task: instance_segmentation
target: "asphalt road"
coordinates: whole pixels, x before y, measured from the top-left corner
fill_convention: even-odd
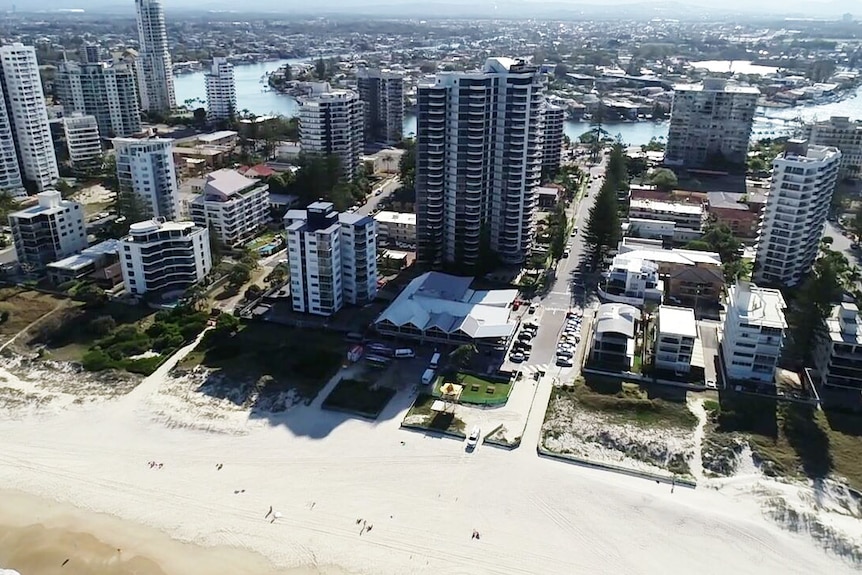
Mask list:
[[[547,295],[537,301],[541,305],[536,313],[540,323],[540,327],[533,341],[533,351],[525,365],[546,366],[550,369],[554,365],[557,340],[565,322],[566,314],[569,310],[583,309],[586,288],[588,294],[593,292],[593,283],[580,272],[580,265],[586,254],[586,247],[583,236],[589,213],[601,186],[606,162],[604,158],[601,163],[590,168],[590,176],[596,176],[589,184],[588,193],[578,204],[571,207],[569,213],[578,228],[577,236],[569,238],[570,256],[559,261],[556,271],[556,276]],[[585,331],[582,335],[581,346],[587,341]]]
[[[367,215],[373,212],[381,201],[389,197],[400,185],[400,179],[396,176],[395,176],[385,181],[375,189],[369,197],[366,203],[359,207],[356,211],[356,213]],[[375,195],[379,189],[380,195]]]

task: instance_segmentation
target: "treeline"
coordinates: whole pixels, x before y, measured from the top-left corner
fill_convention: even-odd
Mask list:
[[[629,181],[624,146],[620,143],[615,143],[611,149],[608,163],[606,168],[604,181],[593,206],[590,210],[585,232],[585,240],[590,250],[593,266],[599,263],[608,251],[615,248],[618,244],[622,235],[620,226],[619,201],[619,192],[629,190]]]

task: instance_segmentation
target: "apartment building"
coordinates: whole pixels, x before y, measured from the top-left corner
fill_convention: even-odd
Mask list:
[[[729,83],[725,79],[705,79],[701,84],[675,86],[667,144],[664,162],[669,165],[689,167],[707,167],[714,164],[719,166],[726,163],[743,165],[746,161],[749,141],[756,106],[760,93],[757,88],[741,86]]]
[[[676,374],[686,374],[690,372],[695,342],[697,338],[697,329],[694,310],[688,308],[662,305],[658,308],[654,357],[655,368],[676,372]]]
[[[173,69],[169,51],[163,10],[161,0],[135,0],[137,25],[140,45],[139,55],[136,65],[141,106],[142,111],[164,113],[176,107],[176,102],[173,75]]]
[[[746,193],[720,192],[708,192],[707,197],[707,214],[709,219],[714,220],[716,225],[725,225],[732,231],[733,235],[739,238],[756,238],[760,227],[760,220],[767,196],[759,191],[751,190]]]
[[[699,203],[684,203],[668,202],[645,199],[631,199],[629,213],[629,218],[666,221],[673,222],[677,227],[695,230],[701,230],[705,217],[705,213],[703,205]]]
[[[807,141],[813,145],[837,148],[841,153],[841,162],[838,174],[839,179],[859,179],[862,175],[862,120],[850,121],[849,117],[841,117],[833,116],[829,120],[812,123],[806,126]]]
[[[376,233],[374,220],[370,217],[351,214],[338,214],[329,201],[311,203],[306,210],[288,210],[284,220],[287,233],[288,258],[290,273],[292,303],[294,311],[326,316],[336,313],[346,303],[361,305],[375,299],[377,286],[376,249]]]
[[[377,276],[376,221],[370,216],[352,213],[343,213],[338,215],[341,228],[340,235],[342,271],[342,286],[344,303],[354,305],[364,305],[371,302],[377,297]]]
[[[378,239],[381,244],[399,243],[412,245],[416,245],[416,214],[412,213],[404,213],[389,211],[381,211],[374,215],[378,230]]]
[[[212,268],[208,229],[195,226],[194,222],[173,222],[154,219],[132,224],[128,235],[121,239],[120,262],[122,266],[123,281],[127,293],[138,296],[145,295],[166,298],[180,295],[189,287],[203,280]]]
[[[23,181],[20,169],[12,126],[5,100],[5,91],[0,83],[0,191],[14,197],[26,197],[27,193],[23,185]]]
[[[630,254],[620,254],[615,256],[605,279],[598,287],[598,293],[603,300],[620,303],[624,303],[637,307],[642,307],[647,300],[657,303],[662,302],[663,292],[663,282],[659,279],[658,266],[655,262]]]
[[[59,178],[59,173],[48,119],[46,103],[35,48],[18,43],[0,46],[0,77],[5,98],[5,105],[10,122],[20,171],[24,179],[34,183],[38,191],[43,191],[52,186]]]
[[[590,361],[601,364],[605,367],[616,369],[623,371],[629,370],[633,365],[635,353],[635,339],[637,326],[641,319],[641,312],[635,307],[619,303],[604,303],[597,308],[593,325],[593,330],[590,352]]]
[[[479,72],[440,72],[433,81],[418,86],[416,193],[418,257],[419,264],[427,267],[456,266],[469,269],[479,264],[483,242],[506,265],[522,264],[531,253],[535,232],[536,189],[541,183],[544,128],[544,87],[538,67],[521,60],[490,57]]]
[[[197,226],[208,228],[218,241],[224,245],[233,246],[241,243],[251,238],[265,226],[269,218],[269,185],[262,181],[245,177],[234,170],[222,169],[208,175],[201,194],[190,201],[189,212],[192,219]]]
[[[818,333],[812,356],[816,373],[820,383],[825,386],[853,390],[862,390],[862,317],[856,304],[845,302],[833,307],[831,313]]]
[[[315,85],[313,93],[309,96],[300,99],[300,142],[303,153],[311,155],[333,155],[339,159],[341,175],[345,180],[351,180],[356,177],[360,165],[363,146],[363,128],[364,124],[363,105],[356,92],[348,90],[333,90],[326,83]]]
[[[726,378],[733,380],[749,380],[767,383],[774,383],[774,370],[780,358],[788,325],[785,319],[785,300],[779,290],[761,288],[748,282],[738,282],[727,289],[726,309],[723,324],[723,338],[721,344],[722,357]]]
[[[390,146],[402,141],[404,106],[403,75],[389,70],[370,69],[362,68],[357,72],[357,90],[364,107],[364,142],[369,143],[379,142]]]
[[[38,204],[10,214],[8,218],[18,261],[24,272],[29,275],[42,275],[47,265],[79,252],[88,246],[83,207],[79,203],[62,199],[60,192],[53,190],[37,193]]]
[[[755,282],[766,285],[785,287],[792,287],[798,284],[809,271],[817,256],[825,222],[827,218],[837,178],[842,153],[835,148],[810,145],[806,140],[789,140],[784,153],[773,161],[773,173],[758,236],[753,277]]]
[[[102,160],[102,146],[96,118],[92,116],[75,113],[63,119],[64,134],[68,151],[71,167],[77,174],[90,174],[101,168]]]
[[[123,201],[134,203],[130,211],[144,217],[171,220],[178,218],[179,200],[177,180],[172,152],[172,144],[173,140],[155,137],[144,137],[140,138],[117,138],[113,140],[116,158],[120,195],[126,195]]]
[[[233,65],[225,58],[215,57],[210,69],[205,75],[205,83],[207,99],[207,119],[211,121],[224,120],[235,118],[237,111],[237,104],[236,89]]]
[[[142,132],[139,102],[134,69],[126,63],[118,62],[111,65],[99,62],[93,63],[61,62],[54,83],[56,94],[63,106],[66,114],[77,112],[96,117],[100,134],[105,138],[126,137]]]
[[[564,136],[565,114],[565,107],[550,104],[546,104],[544,111],[545,116],[544,121],[544,138],[543,145],[542,166],[543,174],[548,178],[553,178],[559,171],[562,159],[562,149]]]

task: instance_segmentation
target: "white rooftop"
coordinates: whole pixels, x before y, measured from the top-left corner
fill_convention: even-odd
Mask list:
[[[691,308],[660,305],[658,311],[660,334],[678,335],[684,337],[697,338],[696,322],[694,312]]]
[[[257,185],[260,181],[249,178],[232,169],[221,169],[211,173],[207,177],[203,192],[207,196],[213,195],[220,196],[226,199],[246,189]]]
[[[826,319],[826,325],[830,338],[833,343],[842,343],[862,345],[862,318],[859,313],[858,307],[855,304],[846,302],[833,307],[830,317]]]
[[[641,315],[639,310],[631,305],[618,303],[607,303],[599,306],[595,317],[596,333],[615,333],[624,335],[629,338],[633,338],[635,330],[635,321],[640,319]]]
[[[382,223],[398,223],[416,226],[416,213],[405,213],[390,211],[379,211],[374,217],[375,220]]]
[[[716,252],[703,251],[680,249],[668,249],[656,248],[652,249],[639,247],[632,249],[632,247],[620,243],[619,250],[620,254],[624,254],[630,258],[638,258],[651,261],[658,263],[670,263],[684,265],[710,264],[712,265],[721,266],[721,262],[720,255]]]
[[[188,221],[184,222],[170,221],[162,221],[155,219],[134,223],[130,225],[130,235],[145,235],[152,232],[159,231],[180,231],[195,227],[194,222]]]
[[[645,199],[632,199],[630,202],[630,209],[637,209],[684,214],[698,215],[703,213],[703,206],[699,204],[669,202]]]
[[[375,323],[387,321],[398,327],[411,325],[422,332],[434,328],[448,334],[460,332],[474,339],[510,337],[514,333],[516,325],[509,318],[511,304],[517,296],[517,290],[473,290],[469,288],[473,278],[454,276],[437,272],[428,272],[411,281],[408,285],[377,319]]]
[[[223,130],[212,133],[200,135],[197,139],[202,143],[209,143],[227,138],[234,137],[238,135],[236,131],[227,130]]]
[[[787,328],[784,311],[787,307],[783,296],[779,290],[773,289],[761,288],[749,282],[740,281],[729,288],[729,301],[733,303],[736,313],[740,320],[755,325],[785,329]]]

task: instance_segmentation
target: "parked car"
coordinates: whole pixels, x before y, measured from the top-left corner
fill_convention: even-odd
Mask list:
[[[532,314],[533,313],[537,310],[538,305],[536,303],[532,303],[528,308],[528,313]]]
[[[716,389],[717,385],[715,380],[710,378],[711,379],[707,379],[705,383],[707,388]]]
[[[569,359],[557,356],[556,365],[560,367],[571,367],[573,366],[573,362]]]
[[[471,430],[470,434],[467,438],[467,450],[473,450],[478,444],[481,432],[480,427],[474,426]]]
[[[510,361],[517,363],[519,363],[525,361],[526,357],[524,353],[519,351],[514,351],[516,352],[510,353],[509,357]]]
[[[572,351],[566,350],[557,350],[556,354],[557,358],[570,358],[574,355]]]
[[[535,336],[535,334],[529,331],[523,331],[521,332],[520,332],[517,339],[523,341],[528,341],[532,340]]]

